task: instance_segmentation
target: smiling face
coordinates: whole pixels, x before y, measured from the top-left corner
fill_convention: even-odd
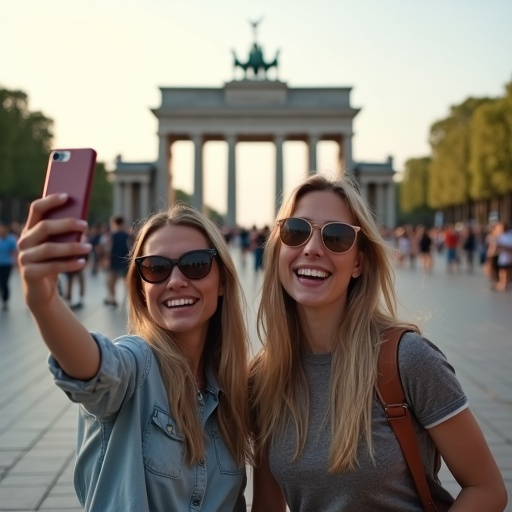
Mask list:
[[[169,278],[161,283],[153,284],[142,281],[142,289],[144,294],[149,315],[156,324],[174,334],[177,341],[196,346],[205,342],[209,321],[217,309],[219,295],[221,295],[221,287],[220,270],[217,262],[214,257],[211,270],[203,279],[190,279],[184,276],[176,265]],[[164,256],[171,259],[177,259],[186,252],[199,249],[208,249],[212,247],[202,232],[193,227],[181,225],[167,225],[152,233],[145,242],[141,256],[152,255]]]
[[[309,240],[301,247],[289,247],[281,242],[279,253],[279,277],[282,285],[289,295],[296,301],[299,311],[310,313],[317,311],[323,314],[331,314],[332,319],[337,319],[344,311],[346,304],[348,287],[351,279],[360,275],[361,269],[361,256],[357,242],[349,251],[339,254],[331,252],[323,245],[320,230],[315,229]],[[292,216],[304,218],[320,226],[328,222],[342,222],[355,225],[355,219],[339,195],[330,190],[309,192],[298,200]]]

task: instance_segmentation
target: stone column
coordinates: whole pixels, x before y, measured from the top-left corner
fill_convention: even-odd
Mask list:
[[[122,214],[124,218],[127,225],[130,226],[133,222],[133,218],[131,218],[133,213],[132,194],[132,183],[126,181],[123,188],[123,197]]]
[[[274,137],[275,151],[276,151],[275,156],[275,211],[276,215],[283,200],[284,184],[283,156],[283,147],[284,137],[281,135],[277,135]]]
[[[318,171],[317,166],[317,145],[319,138],[319,136],[315,134],[310,134],[308,142],[308,152],[309,156],[308,167],[308,175],[314,174]]]
[[[376,185],[376,210],[377,218],[381,226],[386,223],[386,209],[384,184],[379,181]]]
[[[170,149],[169,144],[169,139],[167,134],[159,134],[159,142],[158,159],[155,179],[154,184],[155,189],[153,196],[156,209],[162,209],[168,206],[171,194],[170,193],[171,184],[169,160],[169,153]]]
[[[202,135],[195,134],[192,138],[194,145],[194,186],[192,200],[192,206],[202,212],[203,210],[203,139]]]
[[[342,173],[346,171],[353,172],[352,148],[352,134],[343,134],[343,153],[342,166],[341,171]]]
[[[120,215],[122,211],[122,184],[120,180],[119,174],[116,173],[113,193],[114,191],[113,204],[113,212],[111,212],[115,215]]]
[[[362,180],[362,178],[360,178],[359,187],[361,197],[368,203],[368,188],[367,183]]]
[[[148,183],[143,181],[140,185],[140,215],[142,219],[148,216],[150,212],[150,205],[149,207],[150,202],[149,193],[150,193]]]
[[[228,144],[228,165],[227,188],[227,206],[226,225],[231,228],[236,227],[236,173],[236,136],[231,134],[225,137]]]
[[[393,229],[396,227],[396,218],[395,195],[395,185],[393,179],[387,186],[387,227]]]

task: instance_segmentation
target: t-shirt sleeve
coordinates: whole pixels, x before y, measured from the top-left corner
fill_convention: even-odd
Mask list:
[[[425,338],[415,333],[406,333],[399,344],[399,362],[400,374],[407,402],[412,412],[420,424],[426,428],[431,428],[449,419],[468,407],[467,399],[457,378],[454,369],[439,348]]]

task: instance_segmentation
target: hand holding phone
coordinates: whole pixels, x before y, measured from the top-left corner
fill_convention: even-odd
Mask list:
[[[86,220],[88,211],[96,158],[96,151],[90,148],[75,148],[71,149],[56,149],[51,152],[49,159],[43,193],[43,197],[58,193],[67,193],[68,201],[63,205],[48,212],[44,217],[48,219],[74,218]],[[51,237],[51,241],[71,242],[80,240],[80,233],[68,233]]]

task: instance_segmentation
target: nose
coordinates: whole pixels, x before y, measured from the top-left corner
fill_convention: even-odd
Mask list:
[[[167,289],[176,289],[188,286],[188,282],[185,276],[181,272],[177,264],[175,264],[172,269],[166,285]]]
[[[323,254],[323,250],[324,248],[322,240],[321,232],[321,228],[317,226],[313,226],[311,235],[309,239],[304,246],[304,250],[306,255],[314,255]]]

